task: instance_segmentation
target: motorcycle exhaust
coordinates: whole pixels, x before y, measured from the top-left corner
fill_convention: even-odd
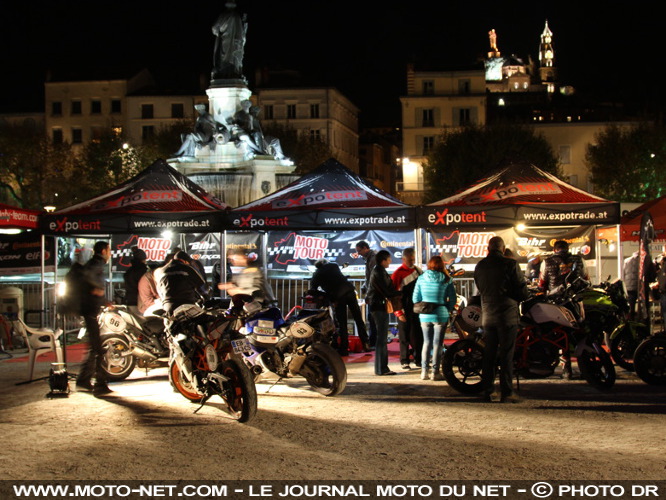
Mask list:
[[[147,361],[154,361],[158,359],[158,356],[155,355],[147,350],[146,348],[139,344],[133,342],[132,346],[132,350],[131,354],[137,358]]]
[[[251,367],[251,371],[254,376],[260,375],[264,370],[263,370],[262,366],[258,365],[254,365]]]
[[[300,372],[300,370],[303,365],[305,361],[307,356],[305,354],[295,353],[292,356],[288,366],[288,369],[291,375],[298,375]]]

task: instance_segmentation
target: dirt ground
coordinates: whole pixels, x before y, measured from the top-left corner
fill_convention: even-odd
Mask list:
[[[618,384],[611,392],[599,392],[581,380],[564,381],[556,377],[546,380],[521,382],[521,404],[494,404],[458,394],[444,382],[422,381],[417,370],[402,372],[395,357],[391,357],[390,366],[400,373],[393,377],[374,377],[371,355],[355,354],[348,358],[348,383],[343,395],[329,399],[309,390],[303,379],[277,384],[257,383],[259,397],[257,418],[245,425],[227,419],[219,404],[213,402],[194,415],[195,406],[171,390],[164,367],[147,373],[136,369],[129,380],[111,384],[113,394],[102,399],[85,392],[73,392],[66,398],[47,398],[48,384],[45,380],[16,386],[27,377],[27,362],[0,362],[0,429],[3,441],[0,453],[6,479],[181,480],[309,480],[451,480],[484,479],[659,480],[666,476],[666,388],[648,386],[631,374],[618,369]],[[49,363],[38,363],[35,377],[48,375]],[[72,364],[69,371],[75,372],[79,366]]]

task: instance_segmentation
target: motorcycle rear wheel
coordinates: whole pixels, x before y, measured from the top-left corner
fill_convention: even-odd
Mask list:
[[[613,387],[616,379],[615,369],[612,361],[609,355],[602,349],[596,350],[591,348],[583,350],[578,356],[577,360],[579,368],[584,379],[591,385],[597,389],[602,390],[607,390]]]
[[[666,385],[666,337],[662,336],[653,336],[643,341],[636,350],[634,357],[634,365],[636,373],[645,383],[652,385]]]
[[[472,339],[463,339],[457,341],[447,348],[442,359],[442,372],[445,379],[452,388],[464,394],[478,394],[483,390],[482,375],[483,353],[483,349],[477,342]]]
[[[203,396],[195,387],[186,380],[176,362],[172,360],[169,367],[169,378],[172,384],[177,391],[188,400],[198,403],[202,400]]]
[[[118,334],[106,334],[101,336],[102,347],[105,352],[102,365],[102,370],[106,373],[107,381],[118,381],[126,379],[134,370],[136,363],[136,358],[132,355],[127,355],[131,348],[127,339],[124,335]]]
[[[327,397],[337,396],[346,388],[347,372],[345,365],[340,356],[333,348],[326,344],[320,343],[312,345],[309,350],[300,374],[305,377],[312,389]]]
[[[218,371],[229,380],[223,383],[223,392],[219,395],[225,402],[228,408],[229,414],[236,420],[240,422],[246,422],[252,419],[256,415],[257,407],[257,394],[253,376],[243,362],[235,358],[230,358],[222,362]]]

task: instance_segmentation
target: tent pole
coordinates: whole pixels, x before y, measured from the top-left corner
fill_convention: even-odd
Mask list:
[[[220,235],[220,277],[222,283],[226,283],[229,281],[229,277],[227,275],[227,261],[226,242],[226,238],[227,232],[225,229]],[[218,292],[220,296],[227,296],[226,290],[219,290]],[[215,284],[216,287],[219,284]]]
[[[623,260],[622,249],[621,232],[621,228],[620,224],[616,225],[618,238],[617,245],[617,267],[618,279],[622,279],[622,266]]]
[[[41,271],[41,287],[40,310],[40,328],[44,327],[46,309],[45,284],[45,236],[43,233],[41,236],[41,247],[42,249],[40,257]]]

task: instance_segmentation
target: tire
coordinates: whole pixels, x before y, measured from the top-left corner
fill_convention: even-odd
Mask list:
[[[340,356],[333,348],[326,344],[320,343],[312,345],[308,351],[307,355],[299,374],[305,378],[313,390],[325,396],[330,397],[340,394],[346,388],[347,372],[345,365]]]
[[[641,342],[649,336],[649,332],[646,326],[642,324],[634,322],[629,322],[622,325],[618,333],[611,339],[607,344],[614,362],[626,370],[630,371],[634,371],[634,353]]]
[[[182,373],[176,362],[172,359],[169,366],[169,379],[175,389],[178,392],[187,399],[193,402],[197,403],[201,401],[203,397],[203,395],[183,377]]]
[[[463,339],[457,341],[447,348],[442,359],[442,372],[445,379],[452,388],[464,394],[477,394],[483,391],[482,375],[483,349],[474,339]]]
[[[256,414],[257,408],[257,396],[256,389],[253,377],[243,361],[235,358],[230,358],[220,364],[218,371],[230,380],[223,383],[223,393],[219,395],[226,403],[230,414],[234,419],[240,422],[247,422],[253,418]]]
[[[636,373],[645,383],[652,385],[666,385],[666,337],[662,336],[653,336],[643,341],[636,350],[634,356],[634,365]]]
[[[126,379],[134,370],[136,363],[136,358],[132,355],[127,355],[131,348],[127,339],[124,335],[116,334],[107,334],[101,336],[102,347],[105,351],[102,367],[102,369],[106,374],[108,381],[118,381]]]
[[[610,357],[605,350],[601,349],[597,350],[591,348],[585,349],[578,355],[577,360],[579,368],[584,379],[592,386],[600,390],[607,390],[613,387],[616,377],[614,366]]]

